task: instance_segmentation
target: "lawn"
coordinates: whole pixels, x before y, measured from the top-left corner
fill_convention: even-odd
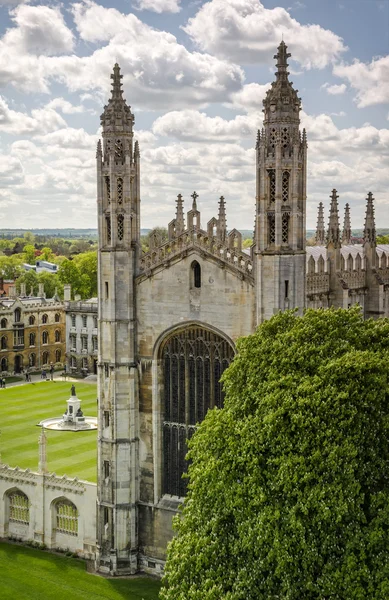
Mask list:
[[[2,600],[14,600],[19,598],[25,600],[153,600],[157,600],[160,583],[154,580],[142,577],[123,579],[104,578],[87,573],[85,565],[82,561],[12,544],[0,543],[0,563],[1,581],[0,596]]]
[[[36,471],[38,467],[38,439],[41,430],[36,425],[44,418],[61,416],[66,408],[66,402],[70,395],[71,383],[55,380],[16,386],[0,390],[0,449],[2,462],[14,467],[29,468]],[[45,430],[47,437],[47,454],[48,470],[59,475],[65,475],[96,482],[97,442],[97,431],[78,432]],[[97,416],[97,395],[96,384],[88,384],[81,381],[76,383],[76,394],[82,402],[81,407],[86,416]]]

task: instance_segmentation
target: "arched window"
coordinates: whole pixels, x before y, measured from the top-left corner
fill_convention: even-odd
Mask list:
[[[270,203],[274,203],[275,202],[276,188],[276,182],[275,171],[274,169],[270,169],[269,171],[268,169],[269,185],[269,199]]]
[[[48,322],[48,316],[47,314],[43,314],[42,317],[42,323],[45,324]]]
[[[124,215],[122,214],[118,214],[117,218],[118,238],[119,241],[122,241],[124,237]]]
[[[9,494],[9,521],[18,523],[29,524],[29,501],[27,496],[22,492],[17,490]]]
[[[14,322],[20,322],[21,318],[21,312],[20,308],[16,308],[14,312]]]
[[[164,409],[163,424],[163,493],[183,497],[186,492],[186,480],[181,477],[187,469],[185,457],[187,450],[187,441],[193,434],[196,424],[203,420],[209,408],[216,406],[221,407],[224,401],[224,396],[220,382],[220,377],[235,355],[233,348],[224,338],[206,329],[192,326],[170,336],[163,345],[161,352],[164,385],[163,400]]]
[[[122,205],[123,203],[123,180],[122,178],[118,178],[117,181],[117,201],[118,205]]]
[[[34,325],[35,321],[35,317],[34,316],[30,316],[28,321],[29,323],[29,325]]]
[[[290,217],[288,213],[283,213],[282,216],[282,243],[286,246],[289,242],[289,223]]]
[[[83,357],[82,360],[82,369],[84,370],[88,370],[88,359],[85,357]]]
[[[7,338],[6,336],[2,336],[1,339],[1,350],[3,350],[7,349]]]
[[[36,336],[35,333],[30,333],[29,338],[29,345],[31,346],[35,346],[35,340]]]
[[[55,315],[55,321],[56,323],[60,322],[60,315],[61,314],[57,313]]]
[[[1,319],[0,326],[0,327],[4,329],[5,328],[7,327],[7,319],[3,319],[5,318]]]
[[[111,217],[108,215],[107,214],[105,218],[106,220],[106,240],[109,245],[111,242]]]
[[[61,350],[57,349],[55,355],[55,360],[57,363],[61,362]]]
[[[105,179],[105,185],[106,195],[108,206],[110,203],[110,178],[111,177],[107,176],[103,179]]]
[[[268,244],[271,245],[275,243],[275,214],[273,213],[269,213],[268,216]]]
[[[61,334],[60,330],[55,330],[55,342],[60,342],[61,340]]]
[[[44,331],[42,334],[42,343],[44,344],[48,344],[49,338],[49,336],[48,331]]]
[[[43,365],[47,365],[49,362],[49,352],[45,351],[42,355],[42,363]]]
[[[5,372],[8,370],[8,363],[7,358],[2,358],[1,360],[0,367],[0,371]]]
[[[201,269],[200,265],[197,261],[193,261],[191,265],[192,276],[191,277],[191,287],[200,288],[201,288]]]
[[[31,353],[29,356],[29,366],[32,367],[36,366],[36,355],[35,353]]]
[[[55,527],[56,531],[62,533],[70,535],[77,536],[78,532],[78,512],[76,506],[70,501],[66,499],[61,499],[55,503]]]
[[[290,175],[289,171],[284,171],[282,177],[282,199],[283,203],[288,203],[289,199],[289,185]]]

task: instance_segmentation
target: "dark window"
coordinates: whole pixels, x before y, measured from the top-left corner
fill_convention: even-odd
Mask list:
[[[196,424],[203,420],[209,408],[223,406],[224,394],[219,380],[223,372],[228,366],[233,358],[234,352],[230,344],[222,337],[205,329],[194,327],[190,327],[168,338],[162,349],[162,361],[164,373],[164,410],[163,433],[163,493],[183,497],[186,493],[186,480],[181,477],[187,470],[186,454],[187,450],[187,441],[193,434]]]
[[[60,315],[61,314],[57,313],[55,315],[55,322],[60,322]]]
[[[57,363],[61,362],[61,350],[57,349],[55,355],[56,359],[55,359]]]
[[[34,325],[35,321],[35,317],[34,316],[30,316],[29,319],[29,325]]]
[[[289,295],[289,280],[285,280],[285,299],[288,299]]]
[[[109,376],[109,367],[108,363],[104,363],[104,369],[105,377],[108,378]]]
[[[104,411],[104,427],[109,427],[110,417],[110,415],[109,411]]]
[[[48,318],[47,314],[43,314],[42,319],[42,323],[45,324],[48,322]]]
[[[0,323],[0,327],[2,328],[6,328],[7,326],[7,321],[6,319],[2,319]]]
[[[59,330],[56,330],[55,333],[55,342],[60,342],[61,340],[61,334]]]
[[[105,282],[105,296],[107,300],[109,297],[109,286],[108,282]]]
[[[46,331],[45,330],[42,334],[42,343],[44,344],[48,344],[49,336],[48,332]]]
[[[16,322],[20,322],[21,318],[21,312],[20,308],[16,308],[14,312],[14,321]]]
[[[0,371],[7,371],[8,365],[7,359],[5,358],[4,357],[1,361]]]
[[[7,348],[7,338],[6,336],[2,336],[1,339],[1,348],[2,350]]]
[[[104,466],[103,464],[104,472],[104,479],[109,478],[110,474],[110,465],[109,461],[104,461]]]
[[[35,333],[30,333],[29,338],[29,345],[31,346],[35,346]]]
[[[197,288],[201,288],[201,269],[200,264],[196,261],[194,261],[191,266],[192,270],[192,275],[193,287]]]

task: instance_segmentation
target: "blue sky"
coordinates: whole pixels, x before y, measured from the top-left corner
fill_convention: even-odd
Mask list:
[[[190,195],[196,188],[203,226],[217,211],[217,200],[222,193],[227,201],[227,226],[251,229],[254,218],[254,147],[257,128],[262,126],[262,100],[274,76],[274,54],[282,35],[292,54],[289,76],[302,99],[301,125],[307,128],[309,151],[307,226],[314,229],[318,203],[322,200],[328,209],[331,189],[338,189],[341,216],[346,202],[350,203],[353,228],[363,227],[366,193],[372,191],[376,200],[377,227],[389,227],[389,0],[173,0],[134,0],[55,2],[0,0],[0,227],[96,227],[95,147],[99,136],[99,116],[109,95],[112,66],[117,60],[122,68],[125,96],[135,115],[135,136],[140,141],[142,178],[142,227],[165,226],[174,216],[176,195],[181,192],[189,210]]]

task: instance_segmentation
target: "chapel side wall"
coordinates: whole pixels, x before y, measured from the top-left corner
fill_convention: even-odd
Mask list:
[[[212,260],[206,260],[195,252],[167,268],[164,268],[147,278],[139,277],[136,285],[137,305],[138,348],[141,364],[139,411],[139,454],[140,472],[139,543],[141,556],[153,557],[153,559],[162,560],[166,559],[166,546],[172,535],[172,521],[175,511],[170,508],[166,509],[159,502],[161,493],[158,484],[160,480],[160,464],[154,465],[154,456],[160,456],[156,432],[160,430],[162,414],[157,398],[162,382],[156,383],[162,372],[157,366],[158,358],[154,355],[157,339],[171,328],[193,321],[214,328],[234,341],[241,336],[250,334],[254,330],[255,308],[254,288],[252,282],[243,279],[227,268],[222,268]],[[201,271],[201,288],[191,288],[191,265],[194,260],[200,263]],[[147,559],[143,560],[141,569],[147,571]]]
[[[96,506],[97,488],[96,484],[86,481],[57,476],[53,474],[42,474],[1,464],[0,469],[0,538],[16,537],[24,542],[33,541],[44,544],[49,548],[73,551],[82,557],[93,559],[95,554],[96,546]],[[55,531],[55,515],[54,502],[64,498],[70,501],[78,508],[78,535],[72,535],[61,533]],[[29,525],[15,523],[9,524],[7,493],[18,489],[29,498]]]

